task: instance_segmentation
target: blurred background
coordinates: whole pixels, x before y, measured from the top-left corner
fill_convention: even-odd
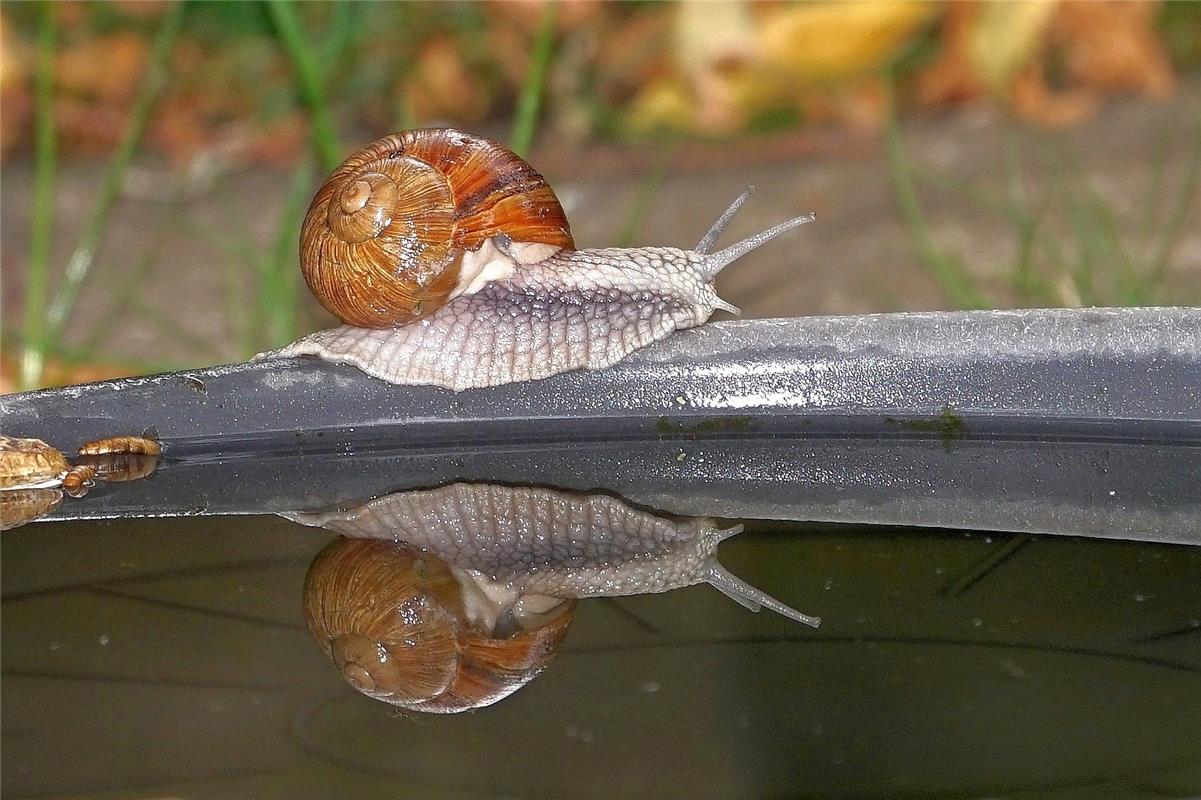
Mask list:
[[[295,256],[300,220],[318,183],[351,151],[385,133],[417,126],[454,125],[507,142],[547,177],[566,208],[579,247],[643,244],[693,245],[727,204],[749,184],[759,188],[729,233],[730,240],[813,209],[819,221],[764,248],[721,275],[721,294],[751,317],[989,307],[1201,304],[1201,2],[909,2],[611,3],[567,0],[560,2],[353,4],[110,2],[7,3],[0,7],[0,100],[2,292],[0,392],[244,359],[332,322],[307,294]]]

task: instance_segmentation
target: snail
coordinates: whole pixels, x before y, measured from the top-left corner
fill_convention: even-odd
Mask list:
[[[712,248],[750,191],[736,199],[692,250],[669,247],[575,249],[566,216],[553,190],[529,164],[497,142],[451,129],[420,129],[383,137],[350,156],[317,191],[303,223],[299,251],[304,279],[317,300],[344,324],[309,336],[263,357],[308,355],[350,364],[389,383],[438,385],[455,391],[536,379],[580,368],[601,369],[677,330],[702,325],[717,308],[738,314],[738,309],[718,297],[713,282],[722,268],[773,238],[813,219],[812,213],[784,222],[718,252]]]
[[[8,530],[20,526],[54,510],[62,502],[63,494],[61,487],[65,479],[73,475],[72,468],[63,453],[40,439],[10,437],[0,435],[0,530]]]
[[[573,616],[573,601],[532,597],[501,607],[467,574],[418,549],[391,541],[338,537],[317,556],[305,576],[303,613],[314,640],[345,681],[362,694],[409,710],[433,713],[454,713],[492,705],[528,683],[546,666],[562,641]]]

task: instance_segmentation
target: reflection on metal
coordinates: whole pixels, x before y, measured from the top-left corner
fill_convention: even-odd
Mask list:
[[[36,488],[32,489],[7,489],[0,491],[0,531],[5,531],[25,524],[54,510],[62,502],[63,492],[57,488]]]
[[[139,437],[120,437],[102,442],[89,443],[80,448],[82,462],[72,467],[63,453],[40,439],[0,436],[0,525],[0,530],[8,530],[23,525],[56,509],[65,493],[73,498],[82,498],[94,487],[96,479],[111,481],[126,481],[144,477],[152,473],[157,465],[158,443]],[[153,446],[153,454],[146,443]]]
[[[542,488],[459,483],[435,489],[391,494],[344,512],[283,515],[302,524],[327,528],[343,535],[316,558],[305,581],[305,615],[315,640],[346,681],[359,692],[413,710],[450,713],[492,704],[529,682],[546,664],[566,632],[574,599],[655,593],[706,582],[753,611],[767,607],[791,619],[816,627],[820,621],[793,609],[727,572],[715,558],[719,542],[743,530],[741,525],[723,529],[707,518],[672,519],[637,510],[608,495],[587,495]]]

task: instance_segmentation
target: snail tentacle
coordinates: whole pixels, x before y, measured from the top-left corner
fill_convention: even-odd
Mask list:
[[[764,606],[788,618],[815,628],[819,627],[821,622],[820,618],[802,613],[749,584],[728,571],[713,557],[708,561],[705,576],[705,581],[736,602],[752,611],[757,612]]]
[[[755,190],[756,186],[750,186],[736,198],[717,220],[713,224],[694,249],[698,253],[704,255],[710,254],[728,225],[750,196]]]
[[[724,268],[745,255],[784,233],[817,219],[815,213],[810,213],[778,224],[757,234],[713,254],[708,256],[703,263],[702,270],[706,278],[711,280]]]

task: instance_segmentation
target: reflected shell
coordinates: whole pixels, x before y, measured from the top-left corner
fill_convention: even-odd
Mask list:
[[[546,666],[564,637],[572,616],[572,603],[564,602],[555,613],[542,615],[543,624],[530,630],[517,626],[510,636],[499,636],[472,623],[465,610],[461,587],[452,570],[438,558],[393,541],[338,539],[324,549],[309,568],[304,587],[304,613],[309,629],[324,654],[352,687],[371,697],[411,710],[436,713],[453,713],[494,704],[526,684]]]
[[[0,491],[0,531],[6,531],[23,525],[53,511],[62,502],[63,492],[55,488],[44,488],[40,489],[21,489]]]

